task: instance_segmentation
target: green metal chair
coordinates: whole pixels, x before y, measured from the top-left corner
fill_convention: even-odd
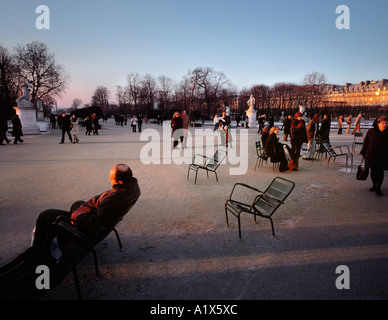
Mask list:
[[[241,240],[241,224],[240,217],[243,212],[254,216],[254,221],[256,224],[256,217],[261,217],[270,220],[272,229],[273,236],[275,236],[274,226],[272,218],[273,215],[284,202],[295,187],[295,182],[279,177],[273,179],[271,183],[264,192],[251,186],[241,183],[236,183],[233,188],[229,198],[225,203],[226,224],[229,228],[228,213],[229,212],[236,217],[238,221],[239,237]]]
[[[203,155],[199,155],[199,154],[194,155],[192,162],[189,166],[188,170],[187,179],[189,179],[190,171],[191,170],[195,171],[196,172],[195,179],[195,183],[196,185],[198,170],[200,169],[205,170],[207,173],[207,177],[209,177],[209,171],[214,172],[216,179],[217,183],[218,182],[218,178],[216,170],[217,170],[220,165],[226,157],[227,153],[227,151],[220,149],[218,149],[215,153],[212,158],[209,158]],[[195,160],[199,157],[202,157],[203,161],[201,164],[198,164],[197,160]]]

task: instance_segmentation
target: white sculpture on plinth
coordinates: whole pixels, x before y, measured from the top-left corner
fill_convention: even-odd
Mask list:
[[[22,95],[16,100],[17,104],[16,111],[21,121],[23,128],[23,132],[26,136],[26,134],[39,134],[40,132],[39,126],[37,124],[37,119],[36,111],[33,105],[30,100],[31,99],[29,89],[31,86],[29,82],[25,82],[21,87],[22,91]]]
[[[247,115],[249,119],[249,124],[248,122],[249,127],[255,127],[256,129],[257,123],[256,118],[257,112],[258,111],[254,109],[255,105],[255,99],[252,94],[250,97],[250,98],[247,103],[249,107],[249,108],[246,112]]]

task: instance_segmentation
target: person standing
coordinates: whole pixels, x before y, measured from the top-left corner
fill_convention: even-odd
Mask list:
[[[328,114],[324,114],[323,118],[319,132],[320,136],[322,142],[330,142],[330,140],[329,135],[330,137],[331,121],[330,117]]]
[[[71,123],[71,128],[73,139],[73,143],[78,143],[79,141],[78,137],[77,136],[79,132],[79,121],[76,115],[73,114],[72,116]]]
[[[388,169],[388,116],[381,116],[375,121],[372,129],[369,129],[365,137],[362,149],[361,149],[360,153],[365,159],[365,166],[371,168],[371,178],[373,185],[368,191],[374,192],[378,195],[382,195],[381,187],[384,180],[384,171]]]
[[[284,141],[288,141],[288,136],[290,133],[291,125],[292,121],[291,119],[291,115],[289,115],[284,119],[283,123],[284,129]]]
[[[309,160],[313,160],[313,156],[316,148],[316,138],[319,131],[319,120],[320,116],[319,114],[315,114],[312,120],[307,124],[307,128],[308,148],[309,152],[307,157],[302,159]]]
[[[90,132],[91,134],[93,128],[91,120],[91,118],[87,116],[85,119],[85,126],[86,128],[85,135],[90,135]]]
[[[60,144],[63,144],[65,139],[65,136],[66,132],[69,138],[71,144],[72,142],[72,138],[70,133],[71,127],[71,121],[69,115],[66,115],[66,113],[62,113],[61,117],[62,131],[62,136]]]
[[[290,152],[291,159],[289,163],[289,171],[298,171],[298,167],[301,148],[303,144],[308,142],[306,128],[304,120],[302,120],[302,112],[297,112],[294,117],[294,119],[291,125],[291,154]]]
[[[339,116],[338,121],[338,130],[337,134],[340,135],[342,134],[343,126],[343,117],[341,116]]]
[[[17,114],[15,110],[14,111],[12,118],[13,130],[11,135],[15,137],[14,141],[14,144],[17,144],[19,141],[21,144],[24,140],[21,139],[21,136],[23,136],[22,128],[22,124],[18,115]]]
[[[136,115],[134,115],[131,119],[132,132],[136,132],[136,128],[138,121]]]
[[[183,138],[183,148],[186,148],[187,140],[188,131],[190,123],[190,119],[186,112],[186,111],[183,110],[182,113],[182,120]]]
[[[177,146],[180,140],[183,147],[182,123],[182,118],[180,113],[179,112],[175,112],[173,116],[173,118],[171,122],[172,133],[173,143],[173,148],[174,150]]]
[[[94,135],[98,135],[99,134],[98,131],[100,127],[98,118],[96,114],[95,113],[92,115],[92,119],[91,122],[92,120],[93,133]]]

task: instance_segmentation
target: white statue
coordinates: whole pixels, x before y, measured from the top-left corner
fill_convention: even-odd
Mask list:
[[[30,83],[26,81],[21,87],[23,94],[16,100],[18,103],[24,100],[30,102],[30,95],[29,88],[31,87]]]
[[[255,106],[255,97],[254,99],[253,95],[251,95],[250,98],[247,103],[249,107],[249,110],[253,110]]]

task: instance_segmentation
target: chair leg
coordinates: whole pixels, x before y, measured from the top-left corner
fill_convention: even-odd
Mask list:
[[[270,222],[271,222],[272,232],[273,236],[275,236],[274,227],[272,218],[269,218]]]
[[[241,239],[241,226],[240,215],[239,213],[237,219],[238,217],[238,224],[239,236],[240,241]]]
[[[198,169],[196,170],[195,181],[195,185],[197,180]]]
[[[80,287],[77,271],[76,267],[74,267],[73,272],[73,276],[76,288],[77,294],[79,300],[82,300],[81,292]]]
[[[111,230],[115,233],[116,237],[117,240],[119,245],[120,251],[123,251],[123,248],[120,237],[119,236],[118,231],[114,228]]]
[[[217,183],[218,183],[218,177],[216,172],[214,171]]]
[[[97,279],[99,276],[99,269],[97,255],[94,249],[92,248],[91,250],[93,254],[95,265],[95,269]]]
[[[225,202],[225,210],[226,224],[229,229],[228,217],[227,210],[227,205]]]

